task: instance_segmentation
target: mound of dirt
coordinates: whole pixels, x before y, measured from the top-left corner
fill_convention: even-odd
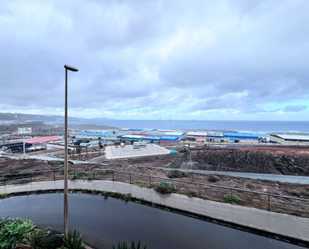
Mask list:
[[[191,150],[191,161],[195,163],[189,164],[191,169],[206,170],[229,171],[239,172],[262,173],[290,175],[296,175],[309,176],[309,148],[281,147],[249,147],[227,148],[208,148]],[[188,151],[169,165],[170,167],[177,168],[185,167],[190,160],[190,152]]]

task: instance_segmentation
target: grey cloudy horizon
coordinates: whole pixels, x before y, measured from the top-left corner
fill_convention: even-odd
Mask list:
[[[309,23],[309,0],[227,0],[217,1],[195,0],[191,1],[179,0],[144,0],[117,0],[113,1],[85,0],[76,1],[2,0],[0,7],[0,47],[1,51],[0,70],[1,97],[0,112],[16,112],[34,114],[49,114],[62,115],[64,111],[64,64],[79,68],[79,73],[69,73],[69,116],[89,118],[146,119],[246,120],[309,120],[308,100],[309,96],[309,34],[307,30]]]

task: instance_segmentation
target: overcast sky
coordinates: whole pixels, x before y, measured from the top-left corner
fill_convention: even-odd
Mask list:
[[[203,0],[112,0],[53,0],[0,0],[0,112],[16,112],[38,114],[64,114],[64,64],[72,65],[80,70],[76,73],[69,72],[69,116],[91,118],[102,117],[120,119],[141,119],[226,120],[309,120],[309,14],[309,0],[223,0],[219,1]]]

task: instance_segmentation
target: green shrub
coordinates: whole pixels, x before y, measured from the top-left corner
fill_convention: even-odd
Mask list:
[[[176,186],[172,183],[166,182],[158,182],[160,183],[156,183],[154,188],[155,190],[156,191],[162,194],[166,194],[176,192],[177,190]]]
[[[0,199],[3,199],[8,197],[10,195],[8,194],[0,194]]]
[[[85,244],[84,246],[82,237],[83,235],[79,233],[78,233],[75,229],[73,233],[69,232],[66,237],[63,238],[64,245],[66,249],[85,249]]]
[[[10,184],[15,185],[19,184],[23,184],[30,183],[31,182],[30,178],[20,178],[22,179],[18,179],[16,180],[10,181]]]
[[[181,178],[186,177],[189,175],[185,172],[184,172],[177,170],[171,170],[170,172],[169,170],[168,177],[171,178]]]
[[[221,179],[217,176],[211,175],[208,177],[208,181],[211,182],[216,182],[220,180]]]
[[[113,174],[114,171],[112,170],[95,170],[95,172],[94,170],[95,174],[102,175],[106,175]]]
[[[139,186],[141,183],[140,181],[132,181],[132,184],[135,185]]]
[[[83,180],[88,179],[87,174],[85,170],[76,170],[75,172],[75,176],[71,179],[73,180],[77,180],[75,179],[79,180]],[[74,175],[74,171],[72,171],[71,174],[73,173]]]
[[[46,228],[44,229],[36,230],[31,232],[24,235],[24,240],[23,244],[31,248],[32,249],[41,249],[56,248],[62,246],[62,242],[63,242],[61,233],[55,230],[51,230],[50,228]]]
[[[114,246],[113,245],[113,249],[142,249],[141,245],[140,246],[140,242],[139,241],[136,247],[134,242],[131,243],[131,245],[127,245],[124,241],[123,243],[118,243],[118,244],[117,248]],[[146,249],[147,247],[146,245],[143,249]]]
[[[187,196],[190,197],[198,197],[198,193],[194,191],[189,190],[188,192],[187,190]]]
[[[127,201],[126,202],[131,200],[132,196],[130,193],[128,193],[124,195],[123,200]]]
[[[52,161],[49,161],[49,163],[56,167],[58,166],[62,166],[63,168],[64,164],[64,161],[56,160]]]
[[[28,233],[33,230],[35,226],[33,222],[29,220],[24,220],[17,218],[13,219],[9,219],[5,224],[0,231],[0,248],[3,249],[8,249],[16,247],[19,244],[23,241],[23,238],[24,234]]]
[[[3,167],[3,164],[0,164],[0,167]]]
[[[1,231],[2,227],[4,227],[5,224],[11,220],[8,218],[0,218],[0,229]]]
[[[253,189],[254,188],[253,184],[249,183],[248,183],[244,186],[250,189]]]
[[[224,198],[227,202],[232,203],[236,203],[236,204],[241,202],[242,200],[241,198],[236,195],[231,194],[228,194],[224,195]]]

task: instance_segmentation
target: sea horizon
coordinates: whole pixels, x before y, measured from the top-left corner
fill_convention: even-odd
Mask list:
[[[267,134],[276,133],[309,133],[309,121],[253,121],[235,120],[231,121],[225,120],[226,121],[218,120],[128,120],[106,119],[88,119],[86,120],[81,120],[69,121],[69,124],[90,124],[106,126],[111,126],[119,128],[128,128],[151,129],[159,129],[182,130],[206,130],[231,131],[247,133]]]

